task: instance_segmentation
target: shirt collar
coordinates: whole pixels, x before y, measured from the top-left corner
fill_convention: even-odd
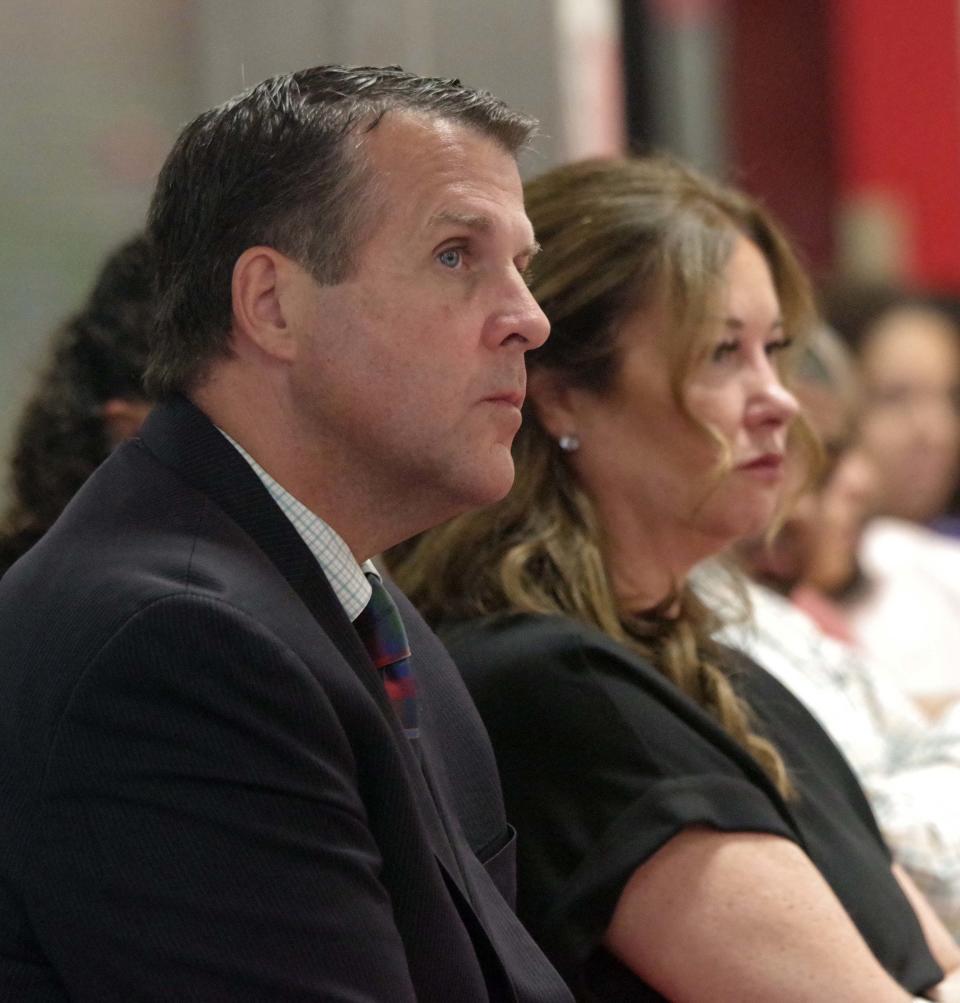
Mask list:
[[[353,621],[368,604],[371,594],[371,586],[366,577],[367,572],[379,576],[373,562],[368,560],[361,566],[356,560],[341,536],[322,519],[309,509],[269,475],[245,449],[222,430],[217,428],[248,463],[318,562],[349,619]]]

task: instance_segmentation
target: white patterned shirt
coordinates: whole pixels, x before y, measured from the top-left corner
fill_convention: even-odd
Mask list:
[[[349,619],[353,621],[368,604],[372,590],[365,573],[379,575],[372,561],[365,561],[361,567],[341,536],[268,474],[248,452],[221,429],[218,429],[252,468],[318,562]]]
[[[863,533],[858,558],[869,584],[860,596],[844,606],[857,646],[867,655],[872,670],[883,671],[890,680],[911,696],[949,697],[960,692],[960,541],[903,520],[884,518],[872,520]]]
[[[869,665],[861,653],[823,634],[813,621],[784,598],[757,584],[745,583],[753,615],[747,622],[727,623],[717,639],[744,652],[773,675],[797,697],[817,719],[846,756],[868,796],[879,825],[893,853],[918,884],[955,937],[960,935],[960,705],[935,723],[924,718],[908,695]],[[722,614],[732,608],[721,576],[714,570],[702,565],[694,576],[698,592]]]

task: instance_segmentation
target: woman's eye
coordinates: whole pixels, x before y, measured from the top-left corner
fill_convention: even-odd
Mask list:
[[[735,339],[721,342],[714,347],[711,357],[714,362],[720,362],[736,351],[740,344]]]
[[[449,248],[442,251],[437,255],[437,261],[446,268],[453,269],[459,267],[462,262],[463,254],[462,250],[458,248]]]
[[[787,337],[770,342],[766,346],[766,351],[769,356],[785,351],[790,348],[794,339]]]

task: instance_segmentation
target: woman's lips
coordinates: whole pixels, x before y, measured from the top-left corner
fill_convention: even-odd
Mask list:
[[[784,458],[782,454],[776,453],[766,453],[738,465],[735,470],[761,478],[771,480],[778,480],[783,476],[784,468]]]

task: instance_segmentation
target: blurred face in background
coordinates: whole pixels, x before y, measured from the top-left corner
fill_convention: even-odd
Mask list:
[[[878,472],[882,513],[923,523],[941,514],[956,484],[960,465],[960,334],[948,318],[933,310],[916,307],[902,307],[884,314],[865,337],[861,353],[861,372],[864,394],[864,407],[859,436],[864,450],[872,459]]]
[[[825,464],[815,484],[799,498],[774,540],[768,544],[765,538],[756,537],[739,548],[739,555],[752,577],[779,591],[786,592],[802,584],[829,595],[839,594],[858,577],[857,553],[864,527],[877,511],[880,485],[878,470],[869,454],[851,439],[852,417],[845,402],[824,384],[802,383],[794,388],[803,412],[821,440],[825,455]]]
[[[101,404],[100,413],[111,449],[138,434],[152,407],[152,403],[143,400],[118,397],[113,397]]]

